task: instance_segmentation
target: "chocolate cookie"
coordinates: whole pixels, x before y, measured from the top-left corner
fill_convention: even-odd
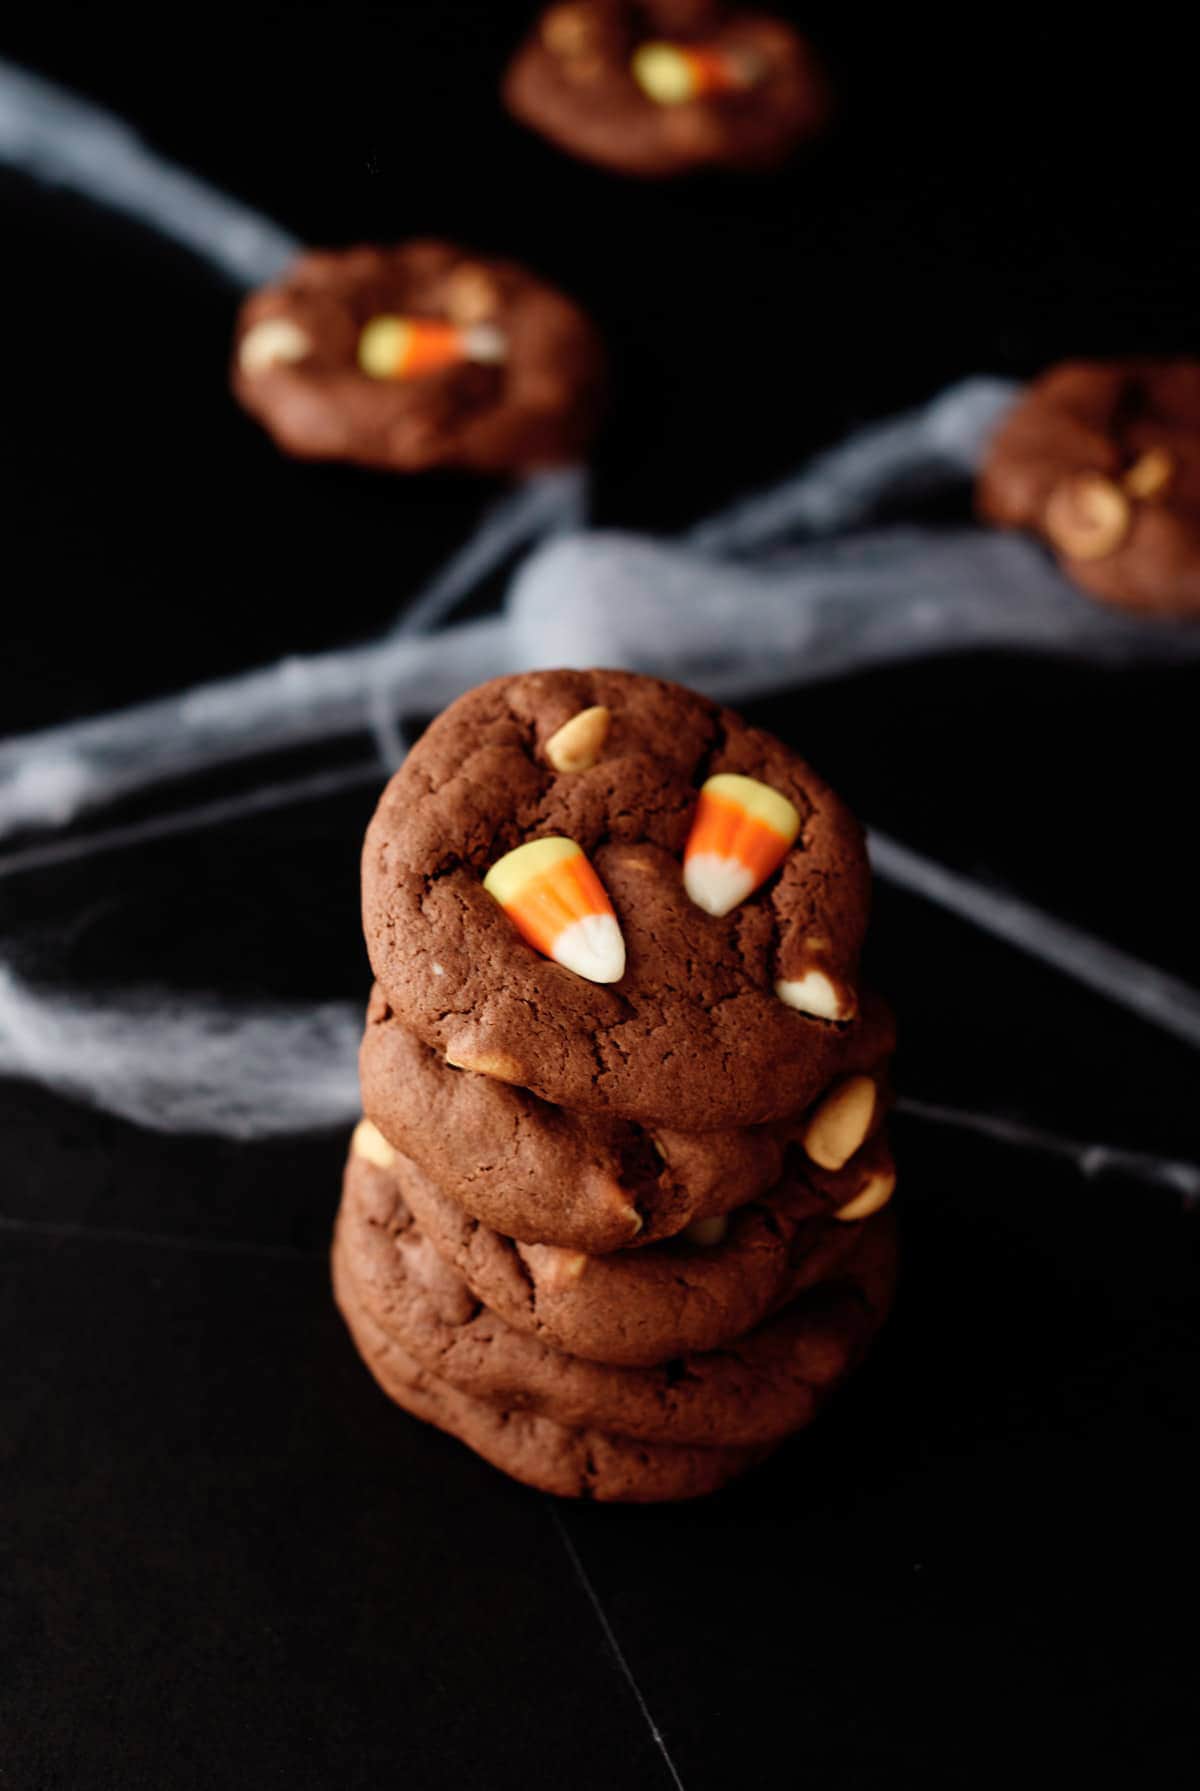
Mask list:
[[[681,1356],[658,1367],[613,1367],[567,1354],[510,1325],[478,1303],[463,1279],[438,1253],[405,1206],[394,1177],[359,1159],[347,1174],[335,1245],[369,1316],[411,1356],[440,1379],[498,1409],[533,1411],[571,1429],[592,1429],[660,1444],[735,1447],[767,1445],[804,1426],[861,1355],[888,1310],[894,1281],[895,1243],[890,1214],[878,1214],[858,1228],[854,1246],[832,1281],[808,1291],[751,1333],[720,1350]]]
[[[460,1276],[477,1299],[508,1324],[568,1354],[618,1366],[651,1367],[681,1355],[717,1349],[750,1330],[798,1293],[835,1276],[856,1247],[858,1226],[837,1222],[824,1198],[796,1174],[733,1215],[697,1229],[698,1242],[681,1239],[647,1251],[596,1257],[539,1244],[518,1244],[471,1218],[408,1160],[397,1156],[390,1171],[401,1199],[425,1237]],[[345,1175],[349,1187],[378,1172],[367,1159],[352,1156]],[[890,1173],[890,1157],[880,1165]]]
[[[978,485],[980,515],[995,524],[1037,532],[1050,544],[1070,578],[1090,594],[1130,609],[1174,617],[1200,615],[1200,361],[1131,359],[1117,362],[1074,362],[1060,365],[1033,382],[994,437]]]
[[[521,1482],[551,1494],[604,1501],[645,1502],[680,1500],[709,1494],[768,1457],[771,1448],[709,1448],[650,1444],[590,1430],[572,1430],[525,1410],[504,1410],[473,1398],[428,1371],[369,1316],[341,1253],[335,1250],[333,1264],[335,1297],[362,1359],[384,1392],[405,1410],[461,1440],[491,1464]]]
[[[253,294],[241,308],[232,371],[233,392],[286,452],[303,458],[342,459],[398,472],[449,466],[498,473],[573,461],[583,453],[600,411],[603,357],[597,334],[578,307],[513,262],[478,257],[444,242],[420,241],[389,249],[366,247],[302,255],[282,280]]]
[[[622,173],[649,177],[677,175],[706,164],[753,170],[773,166],[824,127],[829,109],[826,81],[808,44],[784,21],[702,0],[571,0],[550,7],[512,61],[504,83],[504,98],[514,116],[567,151]]]
[[[712,702],[660,680],[619,672],[557,671],[494,680],[462,697],[432,724],[385,790],[367,833],[363,858],[364,926],[373,969],[397,1018],[453,1064],[523,1086],[555,1104],[681,1130],[719,1130],[778,1120],[803,1108],[828,1086],[854,1044],[858,958],[868,908],[869,876],[861,828],[828,787],[795,753]]]
[[[652,1130],[601,1114],[577,1114],[484,1075],[453,1067],[396,1020],[381,989],[374,989],[359,1059],[364,1111],[392,1146],[419,1165],[465,1213],[510,1238],[597,1255],[674,1236],[693,1224],[737,1209],[779,1182],[789,1148],[809,1138],[820,1161],[807,1158],[810,1178],[829,1201],[845,1191],[824,1174],[841,1168],[883,1121],[888,1097],[883,1073],[895,1039],[891,1013],[877,997],[864,997],[861,1024],[849,1031],[837,1083],[806,1113],[763,1127],[689,1134],[660,1126]],[[830,1132],[830,1113],[841,1116],[835,1135]]]

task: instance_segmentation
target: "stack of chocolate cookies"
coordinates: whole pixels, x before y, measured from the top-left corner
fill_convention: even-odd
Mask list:
[[[353,1140],[333,1251],[336,1296],[361,1354],[388,1395],[521,1480],[557,1494],[629,1500],[677,1499],[714,1490],[803,1427],[861,1356],[888,1309],[896,1264],[889,1200],[896,1182],[884,1130],[893,1026],[884,1004],[857,989],[869,880],[860,827],[814,771],[777,741],[685,689],[625,673],[562,671],[499,679],[461,698],[427,732],[384,793],[364,846],[364,918],[375,978],[361,1058],[364,1116]]]

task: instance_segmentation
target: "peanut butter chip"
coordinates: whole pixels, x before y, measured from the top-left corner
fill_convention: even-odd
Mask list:
[[[554,1246],[536,1245],[519,1245],[519,1253],[536,1275],[543,1287],[552,1292],[566,1291],[577,1285],[587,1269],[590,1261],[588,1255]]]
[[[821,1168],[832,1171],[840,1170],[861,1146],[868,1135],[875,1111],[877,1096],[874,1080],[867,1075],[855,1075],[838,1084],[816,1107],[802,1135],[803,1146],[810,1159]]]
[[[1114,553],[1123,542],[1131,526],[1132,514],[1127,495],[1111,480],[1100,473],[1084,472],[1063,479],[1051,493],[1044,512],[1044,529],[1051,542],[1067,557],[1082,560],[1100,559]]]
[[[371,1121],[364,1118],[356,1127],[352,1137],[351,1148],[352,1154],[360,1157],[382,1169],[390,1168],[395,1160],[396,1152]]]
[[[495,281],[486,269],[475,263],[463,262],[453,269],[447,280],[444,301],[446,313],[452,322],[465,327],[494,318],[500,308],[500,296]]]
[[[468,1051],[458,1051],[453,1045],[446,1055],[445,1060],[450,1066],[510,1083],[521,1083],[525,1073],[522,1066],[513,1058],[503,1053],[472,1053]]]
[[[1126,471],[1122,481],[1125,491],[1136,500],[1146,500],[1159,494],[1169,483],[1174,471],[1174,460],[1166,449],[1155,447],[1144,452]]]
[[[603,704],[581,710],[547,739],[544,750],[546,757],[555,770],[566,773],[578,772],[591,768],[599,758],[608,735],[611,719],[610,711]]]
[[[896,1175],[893,1168],[873,1172],[858,1195],[834,1214],[838,1221],[851,1222],[866,1218],[886,1205],[891,1198],[896,1186]]]

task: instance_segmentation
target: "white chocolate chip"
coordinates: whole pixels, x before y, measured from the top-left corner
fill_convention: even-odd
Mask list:
[[[894,1168],[890,1168],[872,1172],[862,1190],[848,1203],[836,1211],[834,1216],[838,1221],[851,1222],[863,1219],[883,1208],[892,1197],[896,1184],[896,1174]]]
[[[729,1224],[728,1217],[723,1214],[695,1220],[685,1228],[683,1235],[689,1243],[702,1248],[711,1248],[723,1242],[727,1233]]]
[[[364,1118],[357,1125],[352,1136],[351,1153],[371,1163],[381,1169],[388,1169],[394,1164],[396,1152],[373,1123]]]
[[[870,1075],[852,1075],[835,1086],[815,1108],[804,1129],[801,1141],[808,1157],[821,1168],[832,1171],[840,1170],[859,1149],[867,1137],[876,1111],[877,1097],[876,1085]]]
[[[847,1020],[857,1011],[852,996],[842,998],[830,979],[822,971],[810,970],[798,979],[781,979],[775,983],[775,994],[786,1005],[811,1016],[829,1020]]]
[[[439,962],[435,961],[432,965],[432,974],[436,977],[440,978],[445,976],[445,967]]]
[[[1132,510],[1127,496],[1112,480],[1097,472],[1080,472],[1062,480],[1053,488],[1044,510],[1043,527],[1052,544],[1069,558],[1091,561],[1107,557],[1116,551],[1126,538],[1132,523]]]
[[[578,712],[546,740],[544,748],[545,756],[554,769],[566,773],[578,772],[591,768],[599,758],[607,738],[611,722],[611,713],[606,706],[596,705]]]
[[[312,352],[313,344],[308,334],[293,321],[285,317],[270,317],[262,320],[250,328],[241,339],[238,348],[239,369],[247,376],[254,377],[277,365],[299,361]]]

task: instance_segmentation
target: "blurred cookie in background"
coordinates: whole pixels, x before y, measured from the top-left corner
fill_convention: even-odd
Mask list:
[[[1127,609],[1169,617],[1200,616],[1200,361],[1188,359],[1131,359],[1107,362],[1067,362],[1054,367],[1034,381],[998,430],[987,454],[978,486],[979,514],[990,523],[1037,533],[1054,550],[1066,574],[1085,592]]]
[[[811,48],[790,25],[766,15],[699,0],[563,0],[546,11],[516,55],[505,77],[504,96],[512,115],[570,153],[622,173],[646,177],[675,176],[706,165],[750,170],[773,167],[824,127],[829,111],[828,85]]]
[[[442,241],[416,241],[392,248],[368,247],[306,253],[280,281],[257,291],[243,305],[237,325],[231,374],[234,394],[286,452],[305,459],[338,459],[403,473],[438,467],[498,473],[569,463],[582,457],[601,411],[604,356],[598,335],[580,307],[515,263],[478,256]]]

